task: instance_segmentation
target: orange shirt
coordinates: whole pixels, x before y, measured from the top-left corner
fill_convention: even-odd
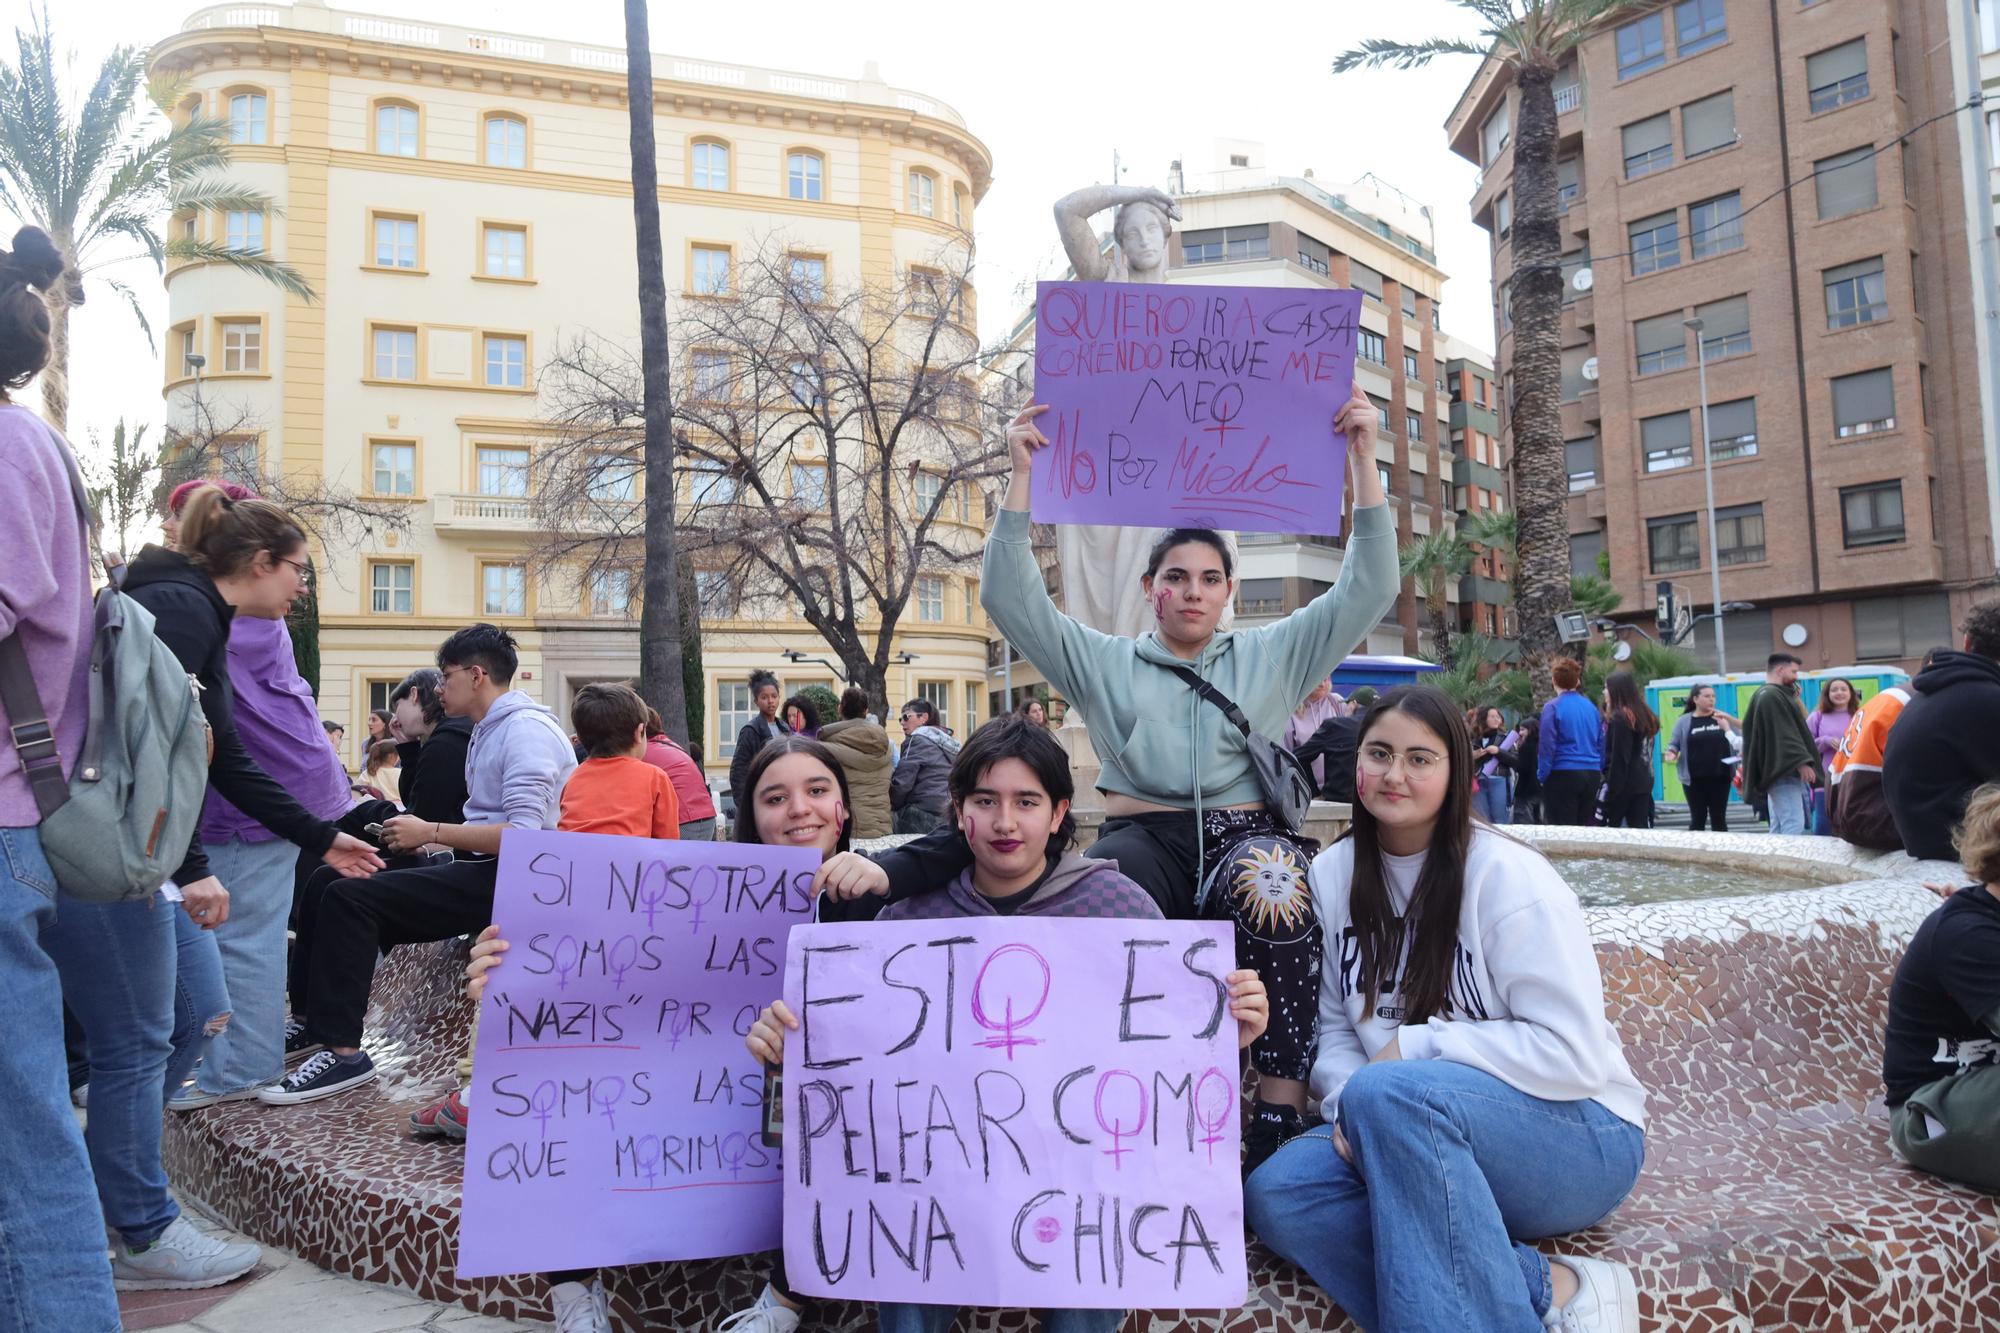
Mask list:
[[[619,756],[586,760],[575,769],[561,791],[559,830],[598,833],[658,839],[678,839],[679,804],[671,778],[661,769],[635,758]]]
[[[1854,715],[1832,762],[1829,785],[1838,784],[1849,769],[1881,772],[1888,736],[1910,698],[1909,690],[1899,687],[1887,687],[1865,703]]]

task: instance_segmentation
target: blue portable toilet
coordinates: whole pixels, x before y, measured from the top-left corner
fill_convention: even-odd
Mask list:
[[[1344,659],[1331,675],[1333,689],[1344,697],[1350,696],[1355,688],[1365,685],[1374,687],[1379,693],[1400,686],[1416,683],[1426,675],[1442,671],[1442,666],[1418,658],[1402,656],[1353,655]]]
[[[1655,679],[1646,688],[1646,700],[1660,721],[1661,731],[1654,750],[1655,800],[1685,804],[1686,796],[1675,765],[1666,765],[1664,755],[1675,725],[1685,711],[1686,701],[1698,683],[1715,686],[1718,710],[1740,719],[1752,696],[1764,683],[1764,672],[1719,673]],[[1799,672],[1802,703],[1809,711],[1817,706],[1821,690],[1827,680],[1844,679],[1852,683],[1858,696],[1856,707],[1886,687],[1907,685],[1910,677],[1900,669],[1875,665],[1855,665]],[[1732,791],[1731,800],[1741,800],[1740,795]]]

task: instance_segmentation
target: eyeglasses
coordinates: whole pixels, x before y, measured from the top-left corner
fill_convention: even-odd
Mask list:
[[[1427,777],[1440,770],[1443,762],[1442,757],[1428,750],[1413,750],[1399,754],[1384,747],[1369,747],[1359,754],[1359,765],[1373,775],[1382,776],[1388,774],[1400,760],[1403,764],[1407,778],[1418,779]]]
[[[278,556],[279,563],[291,566],[297,573],[302,584],[311,585],[311,570],[309,565],[303,562]]]
[[[473,671],[483,669],[476,665],[466,666],[454,665],[442,669],[440,673],[440,680],[449,680],[455,671],[469,673]]]

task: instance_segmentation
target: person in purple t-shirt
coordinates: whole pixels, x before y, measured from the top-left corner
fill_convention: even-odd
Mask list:
[[[240,810],[211,786],[198,829],[198,840],[214,872],[231,890],[231,914],[220,926],[204,931],[183,912],[176,920],[179,950],[216,948],[233,1010],[229,1025],[212,1040],[192,1082],[175,1092],[167,1105],[183,1111],[228,1101],[253,1099],[258,1088],[282,1078],[290,1023],[286,1016],[286,937],[300,850]],[[351,805],[348,780],[333,749],[326,744],[314,696],[297,669],[290,633],[283,621],[240,616],[231,621],[227,651],[228,674],[235,697],[234,721],[247,753],[311,814],[331,822]],[[170,496],[162,529],[172,544],[187,495],[203,484],[218,484],[233,501],[255,497],[248,489],[231,483],[192,481],[177,487]]]

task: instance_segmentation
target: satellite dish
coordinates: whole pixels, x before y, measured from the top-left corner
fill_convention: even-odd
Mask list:
[[[1597,357],[1591,357],[1582,364],[1580,372],[1584,380],[1595,383],[1599,378],[1599,366]]]
[[[1614,659],[1621,663],[1629,660],[1632,655],[1632,648],[1629,642],[1621,640],[1617,644],[1613,652]]]
[[[1574,275],[1571,281],[1572,287],[1579,292],[1589,292],[1595,283],[1591,268],[1585,267],[1578,270]]]

